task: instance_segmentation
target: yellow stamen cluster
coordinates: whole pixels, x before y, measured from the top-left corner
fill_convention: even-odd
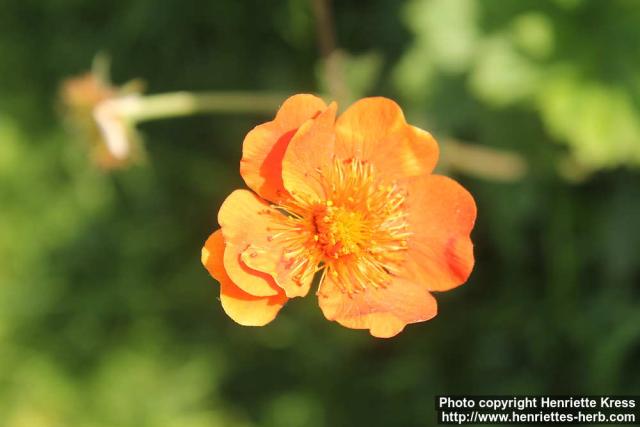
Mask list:
[[[334,206],[332,200],[328,200],[325,205],[318,205],[313,208],[313,223],[315,227],[314,240],[325,255],[337,259],[342,256],[353,254],[357,255],[365,248],[369,234],[368,224],[361,212],[351,210],[343,206]]]
[[[390,276],[398,272],[408,245],[407,240],[410,236],[404,202],[407,194],[396,185],[383,182],[372,164],[357,160],[336,160],[328,168],[319,171],[324,192],[324,200],[310,200],[299,195],[293,195],[293,201],[287,206],[274,206],[287,214],[280,229],[272,237],[286,244],[287,249],[284,255],[289,262],[293,277],[299,278],[323,269],[322,283],[328,274],[341,290],[350,295],[360,292],[370,287],[375,288],[384,287],[390,282]]]

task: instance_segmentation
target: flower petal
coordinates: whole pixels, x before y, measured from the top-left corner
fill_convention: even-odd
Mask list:
[[[268,200],[275,201],[286,195],[282,182],[281,172],[282,158],[290,140],[300,126],[307,120],[313,117],[326,108],[325,103],[318,97],[307,94],[299,94],[288,98],[282,105],[273,121],[265,123],[256,127],[248,133],[243,142],[243,154],[240,166],[240,172],[247,185],[262,197]]]
[[[245,292],[237,286],[226,273],[223,263],[223,254],[225,250],[225,244],[221,230],[217,230],[208,239],[202,249],[202,262],[212,276],[220,282],[220,298],[222,306],[227,315],[239,324],[247,326],[263,326],[274,319],[282,307],[288,300],[281,290],[275,296],[263,297],[256,297]],[[273,284],[274,289],[278,288]]]
[[[407,124],[401,109],[394,101],[381,97],[373,97],[360,100],[348,108],[338,119],[336,123],[336,142],[335,146],[336,154],[339,158],[348,159],[355,158],[373,163],[383,176],[389,180],[393,180],[413,176],[417,176],[430,173],[436,165],[439,153],[438,145],[430,133],[418,128]]]
[[[250,191],[244,190],[236,190],[227,197],[220,209],[218,219],[228,250],[240,254],[241,260],[250,269],[265,273],[272,277],[278,286],[285,290],[288,297],[303,296],[307,294],[313,277],[313,270],[305,271],[300,280],[296,280],[290,268],[291,262],[285,259],[284,254],[286,247],[282,241],[271,238],[275,233],[274,229],[282,229],[286,217]]]
[[[225,269],[230,278],[244,291],[255,296],[270,296],[279,294],[279,289],[273,287],[273,280],[269,275],[259,271],[254,270],[247,266],[242,260],[242,253],[246,248],[241,246],[233,245],[229,245],[225,248],[224,257],[224,263]]]
[[[413,235],[408,241],[407,259],[404,265],[405,276],[422,283],[431,291],[445,291],[464,283],[470,274],[474,265],[473,246],[470,236],[476,217],[476,204],[471,194],[455,181],[447,177],[436,175],[428,175],[407,180],[408,197],[406,202],[409,214],[408,218]]]
[[[326,200],[326,195],[324,189],[322,176],[323,170],[327,165],[331,165],[334,154],[334,143],[335,139],[334,126],[337,104],[333,101],[327,108],[313,120],[309,120],[302,125],[287,147],[282,163],[282,176],[285,187],[290,194],[305,194],[308,198]]]
[[[342,292],[336,283],[327,275],[319,290],[319,304],[326,318],[337,322],[346,327],[356,329],[369,329],[372,336],[383,338],[389,338],[401,332],[407,324],[429,320],[437,314],[437,304],[435,298],[426,290],[424,286],[401,278],[395,278],[386,288],[369,288],[364,291],[350,295]]]

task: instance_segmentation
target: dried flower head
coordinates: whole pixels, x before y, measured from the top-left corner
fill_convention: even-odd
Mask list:
[[[88,142],[92,160],[100,169],[108,170],[126,167],[139,158],[142,153],[137,133],[124,115],[120,114],[118,106],[122,103],[137,98],[141,89],[140,81],[133,81],[121,87],[115,87],[94,73],[87,73],[76,77],[69,78],[62,83],[60,91],[60,98],[64,108],[65,116],[72,128],[80,139]]]

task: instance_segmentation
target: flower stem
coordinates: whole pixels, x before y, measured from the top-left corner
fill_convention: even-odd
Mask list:
[[[343,56],[341,52],[337,47],[337,40],[332,8],[331,0],[313,0],[312,4],[314,14],[318,44],[321,55],[324,61],[323,66],[323,71],[328,90],[333,98],[339,102],[347,104],[350,99],[350,95],[344,72]]]
[[[287,95],[270,92],[259,93],[251,92],[193,92],[181,91],[152,95],[128,96],[117,100],[119,113],[134,122],[138,122],[209,113],[274,113]]]

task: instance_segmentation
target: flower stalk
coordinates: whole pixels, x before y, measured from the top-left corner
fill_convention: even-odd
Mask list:
[[[93,116],[103,137],[109,151],[116,159],[126,159],[131,153],[131,135],[135,133],[135,126],[141,122],[210,113],[222,114],[245,113],[270,113],[276,110],[285,96],[277,93],[216,92],[193,93],[195,92],[180,91],[176,92],[144,96],[137,93],[105,99],[94,107]]]
[[[196,92],[180,91],[175,92],[144,96],[139,95],[110,100],[109,102],[116,104],[116,108],[122,116],[131,121],[138,122],[188,116],[199,114],[214,113],[271,113],[277,109],[286,95],[274,93],[222,92]]]

